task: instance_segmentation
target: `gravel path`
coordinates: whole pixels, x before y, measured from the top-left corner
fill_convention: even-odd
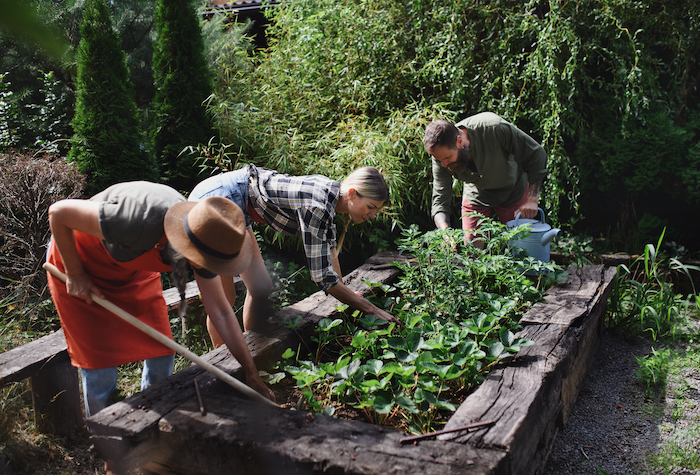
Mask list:
[[[659,447],[667,440],[700,420],[700,372],[695,368],[684,374],[683,383],[692,389],[685,392],[685,406],[681,419],[672,417],[675,401],[674,395],[679,382],[669,381],[665,397],[647,398],[637,376],[639,366],[634,357],[650,354],[651,342],[640,339],[631,340],[612,332],[605,332],[593,365],[585,381],[566,427],[557,437],[543,473],[549,475],[582,475],[586,474],[633,475],[663,475],[662,470],[652,468],[649,463],[650,454],[659,454]],[[675,469],[673,475],[700,475],[700,470]]]

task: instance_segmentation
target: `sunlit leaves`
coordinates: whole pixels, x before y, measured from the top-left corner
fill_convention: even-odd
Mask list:
[[[484,221],[484,225],[493,233],[490,245],[483,251],[470,247],[459,252],[447,243],[445,233],[435,232],[422,234],[412,227],[405,230],[401,247],[411,258],[411,263],[399,264],[405,273],[394,286],[366,283],[376,291],[382,290],[390,294],[370,297],[375,303],[392,302],[392,311],[404,324],[399,327],[355,311],[343,318],[324,318],[319,321],[314,339],[318,346],[315,361],[295,357],[290,349],[285,354],[289,361],[285,368],[296,380],[299,386],[312,388],[310,406],[317,409],[347,403],[362,411],[372,420],[381,421],[398,413],[410,419],[412,426],[427,426],[438,411],[454,411],[454,392],[469,390],[480,383],[485,373],[495,362],[532,344],[530,340],[517,336],[517,318],[543,294],[547,275],[555,273],[556,266],[544,263],[543,273],[533,281],[523,277],[523,272],[535,263],[511,255],[507,243],[514,235],[500,224]],[[454,242],[463,242],[461,231],[450,231]]]

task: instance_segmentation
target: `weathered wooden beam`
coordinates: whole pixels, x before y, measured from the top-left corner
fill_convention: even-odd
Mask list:
[[[79,390],[77,369],[71,365],[63,331],[63,329],[22,346],[0,354],[0,386],[30,378],[36,428],[41,432],[62,435],[69,434],[84,425],[84,417]]]
[[[500,467],[505,456],[503,452],[484,450],[461,444],[427,441],[416,444],[401,444],[403,433],[356,421],[340,420],[325,416],[275,408],[267,409],[246,401],[219,393],[206,397],[207,415],[202,417],[195,404],[191,402],[164,416],[159,423],[158,449],[149,463],[144,468],[155,473],[222,474],[232,473],[278,475],[320,473],[349,473],[373,475],[404,475],[410,473],[429,475],[439,475],[479,473],[503,473]]]
[[[546,297],[546,301],[535,305],[520,321],[526,326],[515,336],[532,339],[536,344],[524,348],[511,360],[492,370],[476,391],[465,400],[446,425],[445,430],[471,421],[492,420],[498,421],[486,430],[456,437],[442,436],[443,440],[452,439],[475,446],[503,450],[508,453],[508,473],[515,474],[537,473],[544,465],[559,427],[564,424],[572,408],[582,383],[595,355],[603,328],[604,309],[615,273],[614,269],[605,270],[602,266],[593,266],[578,270],[574,265],[569,271],[569,277],[566,283],[555,287]]]
[[[70,360],[58,361],[54,359],[46,364],[40,372],[30,377],[31,384],[32,402],[34,410],[36,427],[39,432],[61,435],[68,435],[85,426],[85,422],[79,387],[79,379],[78,370],[70,364]]]
[[[236,394],[234,390],[193,366],[161,383],[92,417],[88,422],[96,448],[102,457],[121,462],[120,471],[139,466],[155,473],[201,474],[233,473],[274,474],[331,473],[341,474],[428,473],[523,474],[537,473],[543,467],[558,429],[565,423],[598,344],[603,323],[605,305],[615,273],[613,269],[595,266],[570,269],[569,280],[552,291],[523,318],[524,329],[518,334],[536,342],[497,366],[476,391],[467,397],[445,428],[495,420],[493,426],[467,433],[460,431],[440,436],[439,440],[423,441],[404,447],[399,443],[404,434],[357,421],[343,421],[299,411],[259,407]],[[338,300],[319,292],[277,314],[275,318],[302,316],[301,324],[293,330],[274,324],[265,335],[247,332],[246,337],[256,361],[276,360],[287,347],[294,347],[310,335],[319,319],[337,314]],[[365,293],[370,291],[361,279],[387,283],[396,279],[399,269],[384,265],[402,256],[382,255],[345,278],[351,287]],[[241,378],[240,367],[224,346],[205,356],[226,371]],[[206,414],[201,414],[194,384],[197,377]]]
[[[24,345],[2,353],[0,353],[0,388],[8,383],[21,381],[40,372],[49,360],[65,361],[68,357],[66,341],[62,329]]]

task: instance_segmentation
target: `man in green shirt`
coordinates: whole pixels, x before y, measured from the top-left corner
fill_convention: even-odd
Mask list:
[[[427,126],[424,141],[425,150],[432,156],[433,186],[431,215],[438,229],[450,228],[450,213],[453,177],[465,183],[462,204],[462,226],[472,240],[479,218],[468,214],[474,212],[490,217],[496,212],[500,221],[505,223],[513,218],[519,210],[522,218],[535,218],[537,214],[539,195],[543,179],[548,174],[546,152],[538,143],[518,128],[493,113],[485,112],[470,117],[456,124],[442,120],[434,121]],[[478,240],[477,245],[482,248],[484,244]]]

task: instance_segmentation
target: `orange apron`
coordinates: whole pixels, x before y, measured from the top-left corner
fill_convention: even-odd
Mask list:
[[[68,295],[65,284],[48,273],[49,288],[63,327],[72,364],[77,367],[89,369],[98,369],[121,365],[126,363],[173,354],[173,351],[97,304],[88,305],[82,300]],[[127,262],[119,262],[112,258],[98,238],[76,231],[75,238],[77,249],[86,272],[103,293],[105,298],[156,330],[172,339],[166,304],[163,298],[160,272],[171,271],[170,267],[162,262],[159,251],[167,241],[164,234],[157,246],[137,258]],[[64,266],[56,245],[51,243],[47,260],[64,272]]]

